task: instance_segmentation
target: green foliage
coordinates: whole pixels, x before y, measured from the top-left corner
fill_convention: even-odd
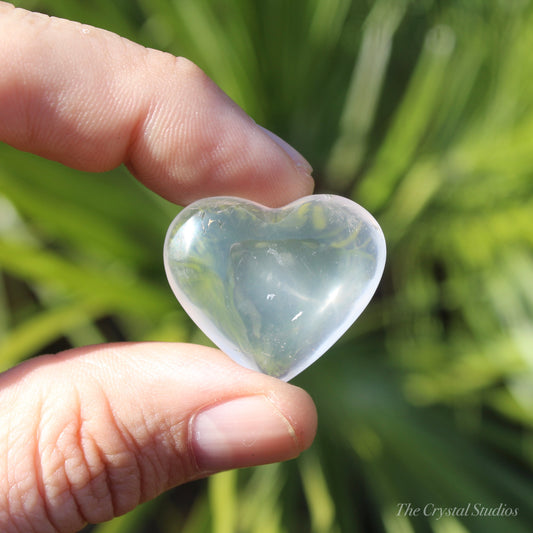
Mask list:
[[[147,45],[191,58],[207,71],[249,114],[296,146],[313,163],[318,189],[350,196],[373,212],[384,228],[390,255],[381,289],[365,313],[329,354],[295,380],[315,397],[321,419],[318,438],[312,449],[295,462],[214,476],[209,482],[182,487],[135,512],[92,529],[97,532],[185,531],[248,532],[526,532],[533,521],[533,252],[533,5],[528,0],[422,0],[247,0],[123,0],[84,2],[73,0],[28,0],[20,5],[103,27]],[[140,187],[122,168],[102,176],[86,175],[0,145],[0,267],[4,275],[0,291],[0,361],[3,369],[44,350],[107,340],[201,340],[172,297],[163,274],[161,252],[166,228],[178,209]],[[398,516],[399,502],[450,508],[478,504],[490,509],[501,504],[520,510],[517,518]],[[183,495],[194,492],[193,504]]]

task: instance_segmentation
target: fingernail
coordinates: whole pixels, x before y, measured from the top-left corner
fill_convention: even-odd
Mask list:
[[[291,159],[297,168],[303,170],[306,174],[311,174],[313,169],[307,160],[295,149],[285,141],[281,138],[269,130],[261,126],[259,126],[277,145],[285,151],[285,152]]]
[[[198,413],[191,421],[191,442],[198,466],[203,471],[218,471],[270,463],[295,458],[299,453],[298,441],[294,429],[287,419],[266,396],[250,396],[236,399],[207,409]]]

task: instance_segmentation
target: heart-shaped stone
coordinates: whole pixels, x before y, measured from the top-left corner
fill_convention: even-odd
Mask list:
[[[376,290],[384,268],[386,252],[385,240],[380,227],[373,217],[359,205],[343,197],[328,195],[313,195],[298,200],[282,208],[268,208],[256,203],[232,197],[218,197],[199,200],[181,211],[171,224],[166,237],[164,251],[165,268],[169,282],[179,302],[197,325],[217,346],[239,364],[288,381],[315,361],[330,348],[360,315]]]

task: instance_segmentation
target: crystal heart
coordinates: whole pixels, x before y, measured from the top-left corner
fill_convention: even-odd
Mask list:
[[[199,200],[181,211],[171,224],[166,237],[164,251],[165,268],[169,282],[179,302],[197,325],[217,346],[239,364],[288,381],[323,355],[354,322],[369,302],[377,287],[384,268],[386,252],[385,240],[380,227],[373,217],[359,205],[343,197],[328,195],[313,195],[296,201],[282,208],[268,208],[256,203],[232,197],[218,197]]]

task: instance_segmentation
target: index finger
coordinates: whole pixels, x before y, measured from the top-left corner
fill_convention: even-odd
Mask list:
[[[105,171],[124,163],[144,184],[171,201],[186,204],[202,196],[229,195],[241,196],[269,205],[281,205],[312,192],[311,168],[302,156],[280,139],[257,125],[198,68],[188,60],[146,48],[104,30],[15,8],[11,4],[0,3],[0,140],[22,150],[32,152],[82,170]]]

